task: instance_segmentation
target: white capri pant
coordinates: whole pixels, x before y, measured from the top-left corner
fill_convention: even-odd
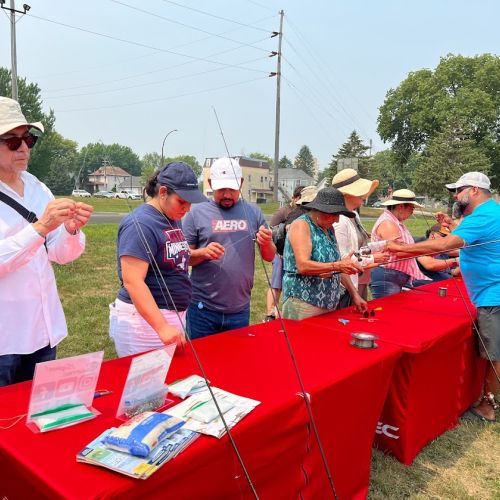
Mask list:
[[[109,321],[109,335],[113,339],[118,357],[122,357],[147,351],[165,346],[155,331],[144,319],[138,312],[133,304],[129,304],[117,299],[109,305],[110,312]],[[181,331],[185,331],[185,321],[186,311],[177,313],[173,311],[165,309],[160,309],[167,322],[171,325],[178,327]]]

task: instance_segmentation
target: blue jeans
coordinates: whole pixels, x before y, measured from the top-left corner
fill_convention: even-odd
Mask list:
[[[241,311],[236,313],[229,313],[220,312],[208,309],[201,302],[190,304],[187,311],[187,331],[190,338],[195,339],[204,337],[229,330],[245,327],[249,325],[250,305]]]
[[[410,276],[405,273],[393,269],[381,268],[380,267],[372,270],[371,277],[371,282],[370,286],[373,298],[379,298],[401,292],[403,286],[411,286]]]
[[[56,348],[49,345],[34,352],[29,354],[14,354],[0,355],[0,387],[29,380],[33,378],[36,363],[52,360],[56,358]]]

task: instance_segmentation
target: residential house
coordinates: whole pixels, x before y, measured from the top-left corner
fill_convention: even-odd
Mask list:
[[[289,202],[296,187],[303,186],[315,185],[315,179],[300,169],[292,168],[280,168],[278,171],[278,201],[282,204],[290,203]]]
[[[248,201],[255,203],[264,203],[268,201],[272,201],[273,196],[272,185],[273,180],[269,169],[269,165],[266,161],[242,156],[232,157],[238,160],[241,167],[244,181],[241,188],[243,198]],[[211,197],[212,191],[208,182],[209,173],[211,164],[218,158],[206,158],[203,167],[203,192],[206,196]]]
[[[88,185],[91,193],[99,191],[112,191],[114,188],[119,189],[120,184],[130,182],[131,175],[120,167],[105,164],[97,170],[89,175]]]

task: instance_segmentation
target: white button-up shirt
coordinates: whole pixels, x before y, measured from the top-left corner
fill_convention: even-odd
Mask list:
[[[48,345],[55,346],[67,335],[67,328],[61,303],[58,295],[54,273],[50,261],[62,264],[70,262],[81,255],[85,247],[85,238],[82,232],[71,236],[62,225],[47,236],[47,251],[44,245],[44,240],[19,213],[0,200],[0,354],[26,354],[31,353]],[[24,197],[20,196],[6,184],[0,181],[0,190],[34,213],[40,218],[49,202],[54,198],[49,189],[33,175],[24,172],[20,175],[24,183]]]

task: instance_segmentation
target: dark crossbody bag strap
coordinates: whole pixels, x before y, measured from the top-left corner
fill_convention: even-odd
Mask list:
[[[0,192],[0,201],[2,201],[8,205],[20,214],[23,218],[27,220],[30,224],[38,221],[36,214],[32,212],[27,209],[22,205],[9,196],[2,192]]]
[[[2,201],[20,214],[23,218],[27,220],[30,224],[39,221],[35,213],[28,210],[22,205],[9,196],[4,193],[0,191],[0,201]],[[45,239],[44,245],[46,250],[48,251],[47,246],[47,242]]]

